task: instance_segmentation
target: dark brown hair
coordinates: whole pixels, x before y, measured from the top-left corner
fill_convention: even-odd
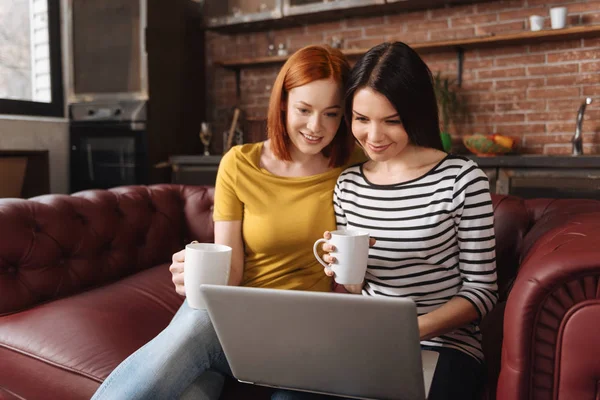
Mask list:
[[[431,71],[417,53],[409,46],[401,42],[383,43],[372,48],[365,53],[353,67],[345,97],[345,117],[349,127],[351,126],[354,95],[358,90],[367,87],[385,96],[397,111],[411,143],[419,146],[443,150],[439,126],[438,108],[433,83]]]

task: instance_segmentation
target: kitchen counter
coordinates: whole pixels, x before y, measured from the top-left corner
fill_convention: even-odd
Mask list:
[[[461,154],[474,161],[482,168],[495,167],[520,168],[600,168],[600,155],[564,156],[532,155],[505,155],[486,157],[479,157],[472,154]],[[212,155],[208,156],[198,155],[179,155],[170,157],[171,164],[176,165],[218,165],[221,159],[222,155]]]
[[[176,184],[197,185],[206,185],[213,186],[215,185],[218,168],[222,155],[175,155],[168,158],[172,169],[171,182]]]
[[[479,157],[469,154],[465,156],[476,162],[488,177],[492,193],[513,195],[525,198],[587,198],[598,199],[600,195],[600,155],[585,155],[579,156],[559,155],[555,156],[545,155],[507,155],[487,157]]]
[[[169,162],[173,165],[217,165],[221,162],[222,155],[210,155],[206,156],[202,155],[177,155],[169,157]]]
[[[495,167],[518,168],[600,168],[600,155],[564,156],[534,155],[506,155],[486,157],[480,157],[470,154],[463,155],[476,162],[482,168]]]
[[[472,154],[461,154],[477,163],[488,176],[492,193],[503,194],[510,194],[526,198],[546,197],[551,198],[600,198],[600,155],[567,156],[529,155],[506,155],[487,157],[479,157]],[[180,184],[199,184],[214,185],[221,155],[204,156],[200,155],[181,155],[169,157],[173,169],[172,182]]]

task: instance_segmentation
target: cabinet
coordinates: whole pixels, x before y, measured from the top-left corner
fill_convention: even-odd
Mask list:
[[[169,160],[172,169],[171,182],[175,184],[194,185],[203,185],[214,186],[216,181],[216,177],[221,157],[220,155],[201,156],[193,155],[182,155],[180,156],[172,156]]]
[[[493,193],[497,193],[496,188],[496,184],[498,172],[497,168],[482,168],[483,172],[487,175],[489,182],[490,188],[490,192]]]
[[[298,26],[311,23],[337,20],[349,17],[371,15],[385,15],[391,12],[443,7],[452,4],[483,2],[490,2],[495,0],[218,0],[194,0],[203,3],[204,24],[209,29],[227,32],[253,31],[283,27]]]
[[[302,15],[323,12],[328,12],[336,10],[351,9],[351,8],[369,6],[385,4],[385,0],[337,0],[333,1],[329,0],[283,0],[283,16],[289,16]]]
[[[219,1],[206,1],[204,7],[204,15],[205,25],[210,28],[214,28],[238,24],[258,22],[282,18],[282,0],[221,0]]]
[[[490,182],[490,192],[498,194],[513,195],[525,198],[577,198],[600,199],[600,156],[546,156],[525,155],[521,156],[503,156],[484,158],[472,156],[468,156],[478,164],[486,174]]]
[[[525,198],[577,198],[600,199],[600,168],[596,169],[574,169],[570,170],[556,169],[534,169],[512,168],[499,169],[497,179],[495,185],[495,193],[504,194],[509,194]]]
[[[50,193],[50,183],[49,152],[46,150],[0,150],[0,181],[3,183],[0,186],[0,198],[4,197],[21,198],[28,198]]]
[[[488,177],[490,184],[490,191],[496,194],[513,195],[525,198],[579,198],[600,199],[600,156],[580,156],[576,157],[564,156],[517,156],[478,157],[471,155],[465,155],[478,164]],[[190,155],[188,156],[174,156],[170,158],[172,169],[172,183],[195,185],[214,185],[219,164],[221,159],[221,155],[203,156]]]

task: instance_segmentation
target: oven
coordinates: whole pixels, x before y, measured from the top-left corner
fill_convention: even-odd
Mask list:
[[[70,186],[71,192],[75,192],[88,189],[104,189],[126,185],[148,184],[148,177],[147,134],[145,116],[145,102],[135,101],[113,101],[113,102],[74,104],[70,106],[71,119],[70,124],[70,145],[71,149],[70,178]]]

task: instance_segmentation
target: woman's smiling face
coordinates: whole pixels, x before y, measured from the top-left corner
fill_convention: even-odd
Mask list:
[[[322,79],[294,88],[289,91],[287,100],[286,129],[292,145],[302,154],[313,155],[319,154],[324,148],[332,142],[338,130],[342,117],[342,103],[343,97],[341,85],[332,79]]]
[[[356,91],[353,101],[352,114],[352,133],[367,153],[370,159],[377,161],[387,161],[396,158],[411,145],[408,135],[401,122],[398,112],[386,97],[370,88],[365,87]]]

